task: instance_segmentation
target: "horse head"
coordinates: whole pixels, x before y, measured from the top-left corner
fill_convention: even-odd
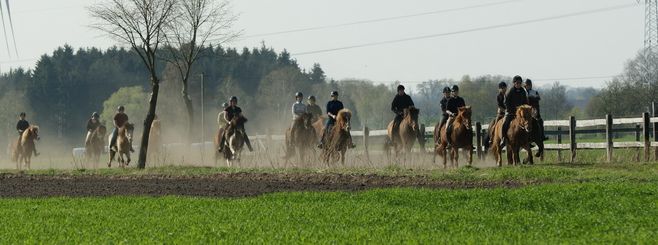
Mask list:
[[[240,114],[234,116],[229,123],[229,127],[233,129],[242,129],[244,128],[244,124],[248,121],[245,117]]]
[[[352,115],[351,111],[347,109],[341,109],[336,117],[336,125],[342,130],[346,131],[350,131],[351,127],[350,122]]]
[[[409,108],[404,109],[404,119],[402,120],[406,120],[409,126],[412,127],[413,130],[417,130],[416,126],[417,126],[418,117],[419,113],[419,109],[414,106],[407,107]]]
[[[458,108],[458,114],[456,118],[455,117],[455,122],[461,123],[465,126],[467,130],[471,130],[472,128],[471,119],[472,113],[471,106],[464,106]]]
[[[106,126],[102,125],[100,125],[96,128],[95,132],[96,130],[96,137],[101,138],[105,136],[107,132],[107,130]]]
[[[159,135],[161,131],[161,120],[157,119],[155,120],[153,120],[151,126],[151,132],[149,133]]]
[[[25,131],[22,136],[23,138],[21,139],[25,142],[27,141],[25,140],[31,139],[40,140],[40,137],[38,133],[39,127],[37,126],[29,126]]]
[[[531,124],[532,120],[532,112],[533,114],[532,107],[529,105],[522,105],[517,108],[516,113],[516,118],[520,119],[519,126],[527,132],[531,132],[532,128]]]
[[[313,120],[313,116],[312,113],[302,113],[301,115],[296,118],[295,119],[295,125],[299,125],[304,127],[304,129],[308,129],[312,127]]]

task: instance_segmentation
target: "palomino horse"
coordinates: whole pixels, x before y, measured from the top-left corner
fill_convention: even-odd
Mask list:
[[[231,161],[234,160],[240,161],[242,151],[245,143],[244,134],[244,124],[248,121],[245,117],[241,116],[234,116],[227,126],[226,130],[224,134],[225,140],[225,144],[223,148],[223,153],[229,167],[231,166]]]
[[[524,148],[528,154],[526,161],[531,164],[533,163],[532,152],[529,143],[529,135],[532,129],[532,107],[528,105],[520,105],[516,111],[515,118],[510,122],[507,134],[506,140],[504,143],[507,148],[507,165],[521,163],[519,155],[520,148]],[[497,166],[502,166],[502,155],[501,157],[502,148],[500,145],[504,117],[496,123],[493,134],[493,141],[489,152],[493,153],[496,156]]]
[[[329,127],[326,133],[323,144],[322,151],[322,155],[328,169],[330,161],[335,162],[340,158],[341,164],[344,168],[345,164],[345,153],[350,143],[350,133],[351,127],[350,122],[352,114],[348,109],[341,109],[337,115],[335,124]]]
[[[446,123],[440,130],[440,141],[439,145],[435,147],[435,154],[433,160],[434,162],[437,154],[443,158],[443,167],[446,168],[447,160],[447,150],[449,143],[451,146],[450,152],[451,167],[458,168],[459,150],[460,148],[467,151],[467,160],[470,166],[472,164],[473,146],[473,132],[471,122],[471,117],[472,113],[471,106],[464,106],[458,108],[457,116],[451,121],[452,133],[448,139],[447,132],[448,124]],[[438,134],[435,129],[434,139],[436,143]]]
[[[11,157],[12,161],[16,163],[16,169],[20,169],[20,164],[23,163],[23,166],[28,170],[30,169],[31,159],[32,153],[36,158],[37,154],[34,141],[40,139],[38,132],[40,127],[36,126],[30,126],[25,130],[21,136],[21,142],[19,146],[18,142],[19,140],[18,136],[14,141],[13,144]]]
[[[417,138],[420,129],[418,123],[419,109],[413,106],[409,106],[411,107],[404,109],[404,113],[403,118],[400,123],[398,131],[396,135],[393,135],[393,131],[394,121],[390,122],[387,128],[388,136],[385,140],[384,145],[384,150],[389,158],[390,156],[389,144],[392,144],[397,158],[399,158],[401,154],[400,154],[403,148],[407,154],[410,153],[414,143]]]
[[[288,128],[286,132],[285,142],[286,144],[286,154],[285,158],[290,159],[295,154],[295,150],[299,151],[298,152],[300,163],[308,162],[309,159],[305,159],[308,153],[312,153],[314,151],[314,147],[313,143],[317,142],[317,135],[315,129],[312,124],[312,113],[301,113],[303,114],[296,118],[294,122],[295,126],[295,131],[291,133],[291,127]]]
[[[313,122],[312,125],[314,127],[317,134],[317,136],[319,139],[322,135],[326,121],[327,121],[327,116],[320,116],[317,121]]]
[[[91,134],[89,141],[89,147],[85,152],[85,156],[92,161],[97,164],[100,160],[100,156],[105,147],[104,142],[104,138],[107,131],[106,126],[100,124]]]
[[[114,148],[110,150],[110,154],[108,163],[108,167],[111,167],[111,163],[115,156],[115,154],[119,156],[116,157],[120,167],[128,166],[131,160],[130,155],[130,151],[132,147],[133,134],[134,128],[134,124],[127,122],[125,122],[123,126],[119,128],[116,140],[116,144]],[[109,136],[110,140],[112,136],[111,133]]]

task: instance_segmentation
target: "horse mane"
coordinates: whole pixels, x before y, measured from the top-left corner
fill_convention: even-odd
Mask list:
[[[456,123],[460,123],[462,122],[464,118],[470,118],[472,114],[471,106],[464,106],[458,108],[458,114],[453,122],[453,124]]]
[[[418,116],[420,109],[419,109],[414,106],[411,106],[404,110],[404,117],[406,118],[407,116],[416,117]]]
[[[123,126],[124,127],[128,130],[134,130],[134,125],[133,123],[125,122]]]
[[[32,137],[34,131],[36,130],[38,133],[39,127],[37,126],[31,126],[27,128],[22,135],[22,142],[27,142],[27,140],[31,137]]]
[[[516,113],[516,117],[519,118],[524,118],[524,115],[527,113],[532,113],[532,106],[528,105],[522,105],[518,107],[517,108]]]
[[[346,124],[345,117],[347,117],[351,118],[352,116],[352,114],[350,110],[344,108],[339,111],[336,119],[336,123],[340,125]]]
[[[312,113],[302,113],[302,114],[294,119],[295,124],[302,125],[303,125],[305,117],[313,116],[310,114]]]
[[[229,123],[226,129],[228,130],[239,125],[244,125],[248,120],[248,119],[242,116],[237,116],[237,115],[233,117]]]

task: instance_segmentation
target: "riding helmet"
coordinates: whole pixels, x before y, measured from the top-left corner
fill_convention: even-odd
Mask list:
[[[25,112],[21,112],[20,115],[21,116],[26,116],[26,113]]]
[[[308,98],[308,100],[311,100],[316,101],[316,99],[314,95],[310,95]]]
[[[405,87],[402,85],[398,85],[397,88],[398,92],[400,90],[405,90]]]
[[[532,87],[532,81],[530,79],[526,79],[525,81],[525,85],[531,85]]]
[[[521,76],[517,75],[513,78],[513,82],[518,82],[516,81],[522,82],[523,80]]]
[[[507,84],[504,82],[500,82],[498,87],[500,88],[498,89],[503,88],[507,88]]]
[[[93,112],[92,115],[92,117],[99,117],[99,113],[97,112]]]
[[[451,91],[459,91],[459,89],[458,85],[454,85],[451,87]]]
[[[451,90],[450,87],[444,87],[443,89],[443,93],[450,93]]]
[[[330,95],[330,96],[334,97],[332,96],[338,96],[339,95],[338,91],[332,91]]]
[[[296,92],[295,97],[303,97],[303,93],[301,92]]]
[[[117,110],[120,111],[121,111],[125,110],[124,106],[118,106]]]
[[[238,100],[236,96],[231,96],[233,97],[230,97],[229,101],[236,101],[237,103]]]
[[[224,102],[222,105],[223,108],[227,107],[230,105],[228,103]]]

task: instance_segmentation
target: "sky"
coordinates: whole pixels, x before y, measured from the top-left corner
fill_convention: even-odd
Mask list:
[[[328,78],[338,80],[352,78],[388,84],[398,81],[410,88],[424,81],[443,79],[460,80],[465,74],[474,77],[488,75],[520,76],[532,79],[536,87],[558,82],[573,87],[590,87],[601,88],[614,76],[622,73],[626,62],[634,57],[644,46],[645,4],[634,0],[420,0],[391,1],[387,0],[241,0],[232,2],[232,10],[239,16],[232,29],[243,33],[242,38],[221,46],[241,48],[259,48],[263,43],[277,52],[287,50],[302,68],[309,69],[316,63],[320,64]],[[34,68],[37,61],[44,54],[51,55],[55,49],[67,44],[75,48],[97,47],[104,50],[119,43],[88,27],[93,21],[84,7],[104,0],[9,0],[14,36],[9,25],[6,3],[2,1],[5,39],[0,39],[0,72],[6,72],[13,68]]]

